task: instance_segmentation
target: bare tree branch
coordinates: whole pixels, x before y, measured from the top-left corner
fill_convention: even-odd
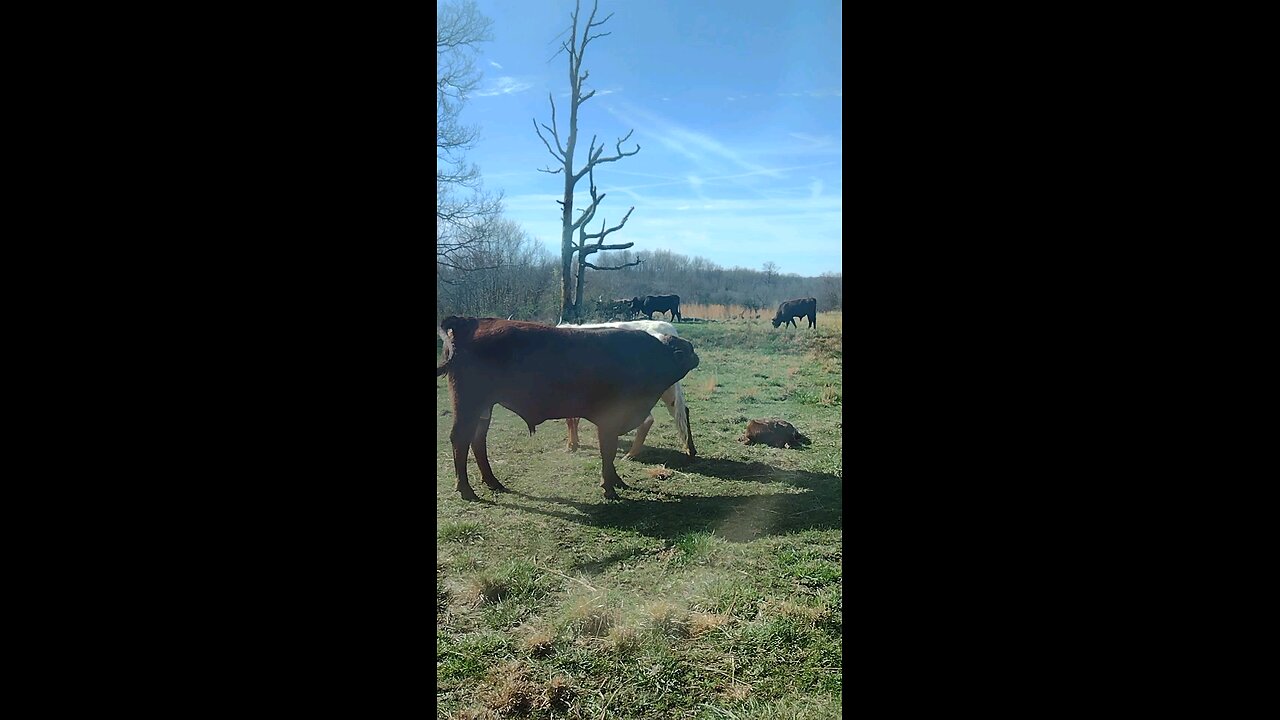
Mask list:
[[[602,232],[583,235],[583,239],[592,238],[599,238],[600,242],[603,242],[604,237],[613,232],[622,228],[625,224],[631,213],[635,209],[633,205],[628,211],[621,222],[616,226],[607,230],[604,229],[604,224],[602,221]],[[623,249],[621,248],[603,248],[606,249]],[[600,243],[596,243],[598,248]],[[631,243],[626,246],[630,247]]]
[[[619,270],[628,267],[637,266],[643,262],[643,260],[637,259],[635,262],[623,264],[623,265],[612,267],[600,267],[588,262],[581,263],[584,267],[588,267],[597,270]]]

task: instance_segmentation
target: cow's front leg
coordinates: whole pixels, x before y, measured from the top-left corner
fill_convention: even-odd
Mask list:
[[[598,439],[602,461],[602,485],[605,499],[619,499],[614,488],[628,488],[616,471],[615,464],[615,456],[618,444],[618,436],[615,428],[608,428],[597,425]]]
[[[632,460],[643,450],[645,438],[655,420],[651,412],[636,430],[636,434],[632,446],[628,452],[624,455],[624,459]]]
[[[505,492],[509,491],[497,479],[492,470],[487,457],[487,433],[491,420],[492,406],[480,416],[472,441],[472,446],[484,483],[495,492]]]
[[[458,410],[455,414],[455,419],[450,435],[453,451],[453,456],[457,480],[456,489],[464,500],[475,501],[479,499],[469,484],[467,477],[467,455],[478,424],[478,412]]]

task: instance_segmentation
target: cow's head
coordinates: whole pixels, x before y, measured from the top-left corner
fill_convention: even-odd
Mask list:
[[[773,328],[778,328],[782,324],[782,320],[780,316],[775,316],[771,321]]]
[[[638,297],[633,297],[630,302],[630,306],[632,310],[639,312],[643,312],[643,302],[642,298]]]
[[[440,329],[444,332],[452,331],[452,335],[455,346],[459,344],[464,344],[469,340],[478,327],[479,322],[476,318],[468,317],[449,316],[440,322]]]
[[[686,374],[698,366],[700,361],[693,348],[691,343],[677,336],[662,334],[657,336],[672,352],[678,367]]]

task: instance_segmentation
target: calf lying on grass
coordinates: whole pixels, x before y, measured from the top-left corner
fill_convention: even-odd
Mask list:
[[[450,436],[459,491],[465,500],[478,500],[467,480],[467,448],[473,449],[483,482],[496,492],[507,490],[494,475],[487,459],[486,439],[493,405],[500,404],[523,418],[532,434],[536,425],[548,419],[584,417],[596,425],[602,464],[602,486],[606,499],[617,499],[614,487],[628,487],[618,475],[614,464],[619,435],[639,427],[661,395],[700,363],[690,343],[673,335],[652,335],[637,330],[557,328],[523,321],[449,316],[441,322],[438,332],[444,340],[444,364],[436,368],[436,376],[448,374],[454,419]]]
[[[661,394],[661,399],[676,424],[676,431],[682,447],[690,457],[696,457],[696,449],[692,438],[689,413],[681,385],[678,381]],[[586,329],[619,328],[643,331],[660,338],[661,335],[679,336],[674,325],[665,321],[638,320],[628,321],[575,325],[563,323],[558,327]],[[635,458],[643,448],[646,437],[654,421],[651,411],[637,430],[632,446],[624,456],[627,460]],[[575,452],[578,448],[578,418],[567,418],[568,435],[568,449]]]

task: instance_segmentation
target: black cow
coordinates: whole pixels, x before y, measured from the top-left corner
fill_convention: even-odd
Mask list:
[[[670,312],[674,322],[681,322],[680,305],[680,298],[677,294],[670,295],[646,296],[644,298],[634,297],[631,301],[631,309],[635,312],[646,315],[647,319],[652,320],[653,313],[659,313]]]
[[[810,328],[816,328],[816,298],[811,297],[785,301],[780,304],[776,315],[771,321],[774,329],[785,323],[798,328],[793,319],[797,318],[808,317]]]

